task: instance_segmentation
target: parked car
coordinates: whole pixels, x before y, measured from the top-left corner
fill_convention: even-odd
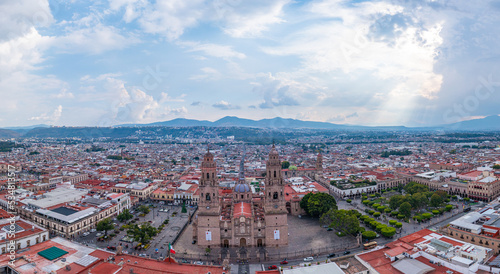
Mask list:
[[[102,236],[102,232],[101,234],[100,232],[95,235],[98,237]]]
[[[148,256],[144,253],[138,255],[141,257],[145,257]]]
[[[315,259],[312,257],[308,257],[304,258],[304,261],[312,261]]]
[[[272,270],[277,269],[279,268],[275,265],[272,265],[268,267],[268,270]]]
[[[327,257],[327,258],[331,258],[336,256],[336,254],[334,253],[330,253]]]
[[[203,265],[203,262],[201,261],[196,261],[195,264],[198,265]]]
[[[288,261],[286,259],[282,261],[279,263],[283,265],[284,264],[288,264]]]
[[[91,233],[88,232],[85,232],[84,231],[83,236],[87,236]]]
[[[96,229],[91,229],[90,231],[91,233],[96,232]]]
[[[327,228],[327,231],[333,231],[333,228]]]
[[[352,253],[350,251],[346,251],[342,254],[346,255]]]
[[[112,250],[116,250],[116,247],[114,246],[107,246],[107,249]]]

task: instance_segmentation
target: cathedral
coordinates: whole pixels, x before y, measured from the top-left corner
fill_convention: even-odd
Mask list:
[[[213,155],[209,152],[205,153],[201,167],[201,177],[199,183],[200,198],[197,216],[193,226],[193,238],[197,241],[199,246],[208,247],[220,246],[225,247],[265,246],[276,247],[288,245],[288,234],[287,211],[285,203],[284,190],[285,183],[281,173],[281,163],[278,152],[273,144],[266,166],[265,190],[264,195],[258,194],[253,194],[249,185],[245,183],[244,175],[240,173],[240,180],[229,193],[223,192],[222,196],[219,195],[219,185],[217,180],[216,165]],[[240,172],[244,170],[241,165]]]

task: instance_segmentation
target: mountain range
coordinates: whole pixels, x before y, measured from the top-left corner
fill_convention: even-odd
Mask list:
[[[437,126],[419,127],[393,126],[365,126],[342,124],[337,124],[326,122],[305,121],[294,119],[277,117],[270,119],[255,120],[240,118],[232,116],[227,116],[213,122],[205,120],[199,120],[180,118],[167,121],[144,124],[129,124],[119,125],[116,127],[140,127],[155,126],[178,127],[206,126],[211,127],[244,127],[267,128],[276,128],[280,129],[289,128],[295,128],[345,130],[465,130],[469,131],[480,130],[500,130],[500,116],[494,115],[482,118],[470,120],[449,124],[445,124]]]
[[[449,131],[500,131],[500,116],[496,115],[483,118],[436,126],[422,127],[390,126],[363,126],[355,125],[337,124],[326,122],[305,121],[294,119],[277,117],[269,119],[254,120],[228,116],[212,122],[211,121],[180,118],[167,121],[144,124],[128,124],[118,125],[111,128],[75,127],[51,127],[47,125],[39,125],[23,127],[18,127],[0,128],[0,138],[14,138],[23,136],[30,137],[56,137],[71,136],[79,136],[84,137],[89,135],[89,132],[106,132],[115,136],[125,137],[135,132],[134,127],[168,127],[175,128],[205,126],[206,127],[236,127],[282,129],[310,129],[333,130],[362,130],[397,131],[418,131],[422,130],[429,131],[436,131],[440,130]]]

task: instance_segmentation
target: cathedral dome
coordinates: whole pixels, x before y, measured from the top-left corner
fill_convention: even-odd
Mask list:
[[[234,192],[242,193],[249,192],[250,192],[250,186],[248,184],[244,183],[238,183],[234,188]]]

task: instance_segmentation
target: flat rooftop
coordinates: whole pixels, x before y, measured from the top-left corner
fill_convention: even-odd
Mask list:
[[[49,192],[44,193],[42,198],[36,200],[34,199],[24,199],[22,202],[26,204],[31,205],[38,208],[46,208],[57,205],[63,203],[69,202],[73,202],[81,200],[82,196],[87,194],[88,192],[87,190],[79,189],[61,188],[57,188]]]
[[[51,210],[51,211],[67,216],[71,215],[78,212],[78,211],[75,210],[70,208],[64,207],[60,207],[56,208]]]

